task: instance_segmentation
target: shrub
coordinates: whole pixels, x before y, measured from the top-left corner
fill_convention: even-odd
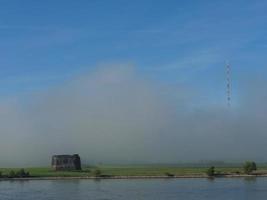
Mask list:
[[[255,162],[252,162],[252,169],[256,171],[257,170],[257,166]]]
[[[249,174],[258,169],[257,168],[257,167],[255,162],[251,161],[246,161],[243,166],[244,173]]]
[[[13,178],[17,175],[16,174],[12,169],[11,171],[9,171],[8,176],[9,178]]]
[[[16,172],[16,177],[20,177],[21,178],[25,177],[29,177],[29,172],[25,172],[25,170],[24,169],[20,169],[20,170]]]
[[[28,172],[26,172],[26,177],[29,177],[30,175],[30,173]]]
[[[101,176],[102,173],[100,169],[96,169],[94,172],[94,176],[97,177]]]
[[[2,176],[2,172],[0,170],[0,179]]]
[[[207,169],[206,174],[211,177],[215,175],[215,168],[216,167],[212,166],[211,167]]]
[[[16,177],[24,177],[25,176],[25,172],[24,169],[20,169],[20,170],[16,172]]]
[[[14,172],[16,171],[11,170],[11,172],[10,170],[7,176],[9,178],[20,178],[29,177],[30,175],[30,173],[25,171],[24,169],[19,169],[21,170]]]
[[[174,174],[167,172],[164,174],[169,177],[174,177]]]

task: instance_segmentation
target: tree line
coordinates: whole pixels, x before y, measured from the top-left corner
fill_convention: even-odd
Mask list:
[[[246,161],[243,165],[243,170],[244,174],[248,174],[248,175],[252,173],[252,172],[257,170],[257,166],[255,162],[253,161]],[[207,175],[211,177],[214,176],[218,175],[218,172],[217,174],[214,166],[212,166],[208,168],[206,172]],[[235,172],[238,174],[241,172]]]

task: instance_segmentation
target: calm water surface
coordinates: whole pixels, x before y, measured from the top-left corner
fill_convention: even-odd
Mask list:
[[[221,178],[213,180],[203,179],[179,179],[128,180],[46,180],[39,181],[35,180],[31,181],[0,181],[0,200],[58,200],[62,199],[67,200],[88,200],[92,199],[101,200],[118,200],[122,199],[133,200],[155,200],[160,199],[164,200],[168,199],[201,200],[244,200],[248,199],[255,200],[267,200],[267,178],[257,178],[251,179],[235,178]]]

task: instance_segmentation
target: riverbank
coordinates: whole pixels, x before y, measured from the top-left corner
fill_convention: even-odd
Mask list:
[[[113,166],[101,165],[99,166],[83,167],[83,170],[77,171],[56,171],[48,167],[24,168],[25,172],[29,172],[29,177],[18,178],[14,176],[10,177],[9,175],[11,171],[16,172],[20,170],[20,168],[0,168],[0,170],[2,177],[0,180],[47,180],[84,179],[152,179],[152,178],[156,179],[163,178],[161,179],[174,178],[210,178],[206,175],[207,167],[190,167],[168,166]],[[259,167],[252,175],[248,175],[244,174],[241,165],[240,167],[236,166],[237,167],[215,167],[216,177],[234,178],[243,177],[267,177],[267,167],[263,166]]]
[[[244,175],[237,175],[233,174],[231,175],[222,175],[218,176],[210,177],[206,175],[195,175],[187,176],[189,175],[183,176],[171,176],[173,177],[167,176],[110,176],[90,177],[92,176],[86,177],[34,177],[14,178],[0,178],[0,181],[22,181],[41,180],[88,180],[92,180],[111,179],[192,179],[207,178],[211,179],[216,178],[246,178],[267,177],[267,174],[255,175],[248,175],[242,174]]]

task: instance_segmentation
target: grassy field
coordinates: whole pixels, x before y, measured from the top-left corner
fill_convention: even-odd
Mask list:
[[[95,167],[89,167],[85,168],[81,171],[55,171],[48,167],[38,168],[39,167],[33,168],[25,168],[25,171],[29,172],[31,177],[91,177],[95,176],[96,170],[101,170],[101,175],[112,176],[162,176],[166,175],[166,173],[178,176],[193,175],[205,175],[207,168],[205,167],[187,167],[165,166],[101,166]],[[242,174],[242,167],[217,167],[215,171],[224,174],[234,174],[238,173]],[[2,175],[6,175],[12,170],[17,172],[20,168],[0,168]],[[263,173],[267,173],[267,167],[259,167],[258,172]]]

